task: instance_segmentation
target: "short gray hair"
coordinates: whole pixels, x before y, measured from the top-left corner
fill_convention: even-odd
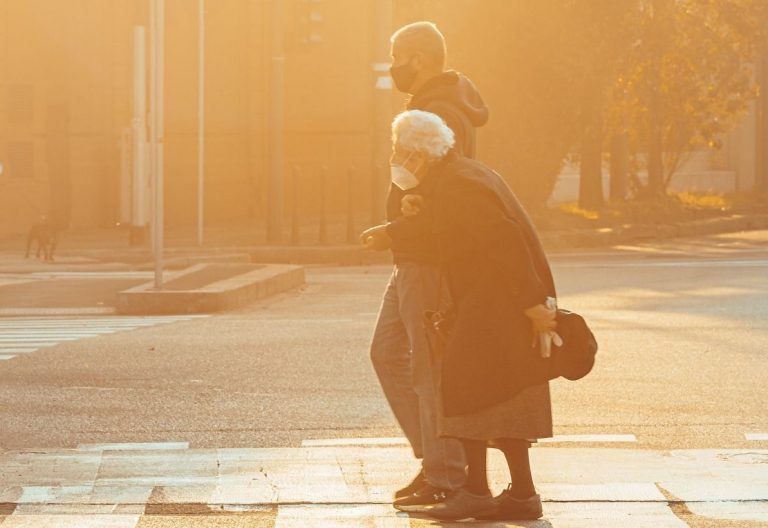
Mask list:
[[[442,159],[455,144],[455,134],[437,114],[419,110],[411,110],[400,113],[396,116],[392,124],[392,143],[407,151],[423,153],[433,159]]]
[[[398,45],[406,47],[409,51],[422,53],[435,64],[439,66],[441,69],[445,67],[446,55],[446,43],[443,35],[434,23],[426,21],[421,21],[409,24],[402,27],[393,34],[390,40],[392,44],[398,43]]]

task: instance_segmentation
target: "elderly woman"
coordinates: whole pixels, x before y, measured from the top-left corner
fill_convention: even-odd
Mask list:
[[[393,123],[392,179],[404,189],[418,185],[421,195],[404,199],[403,210],[408,216],[386,226],[386,234],[394,240],[415,230],[402,228],[402,222],[417,222],[434,233],[439,245],[444,292],[442,301],[451,300],[451,330],[436,360],[442,362],[440,386],[441,410],[440,435],[460,439],[467,453],[468,484],[429,511],[429,515],[442,520],[481,519],[535,519],[542,516],[541,502],[532,482],[528,455],[529,441],[552,436],[551,406],[548,383],[549,373],[536,338],[554,329],[555,311],[545,305],[547,297],[556,296],[552,276],[537,234],[525,211],[501,177],[483,164],[453,153],[454,134],[437,115],[415,110],[398,114]],[[496,499],[490,494],[486,472],[486,447],[490,440],[505,453],[513,483]]]

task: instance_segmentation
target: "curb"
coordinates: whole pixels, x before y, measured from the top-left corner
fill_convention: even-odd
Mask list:
[[[393,262],[390,251],[373,252],[356,245],[305,246],[251,246],[194,248],[190,247],[166,248],[164,266],[168,269],[178,269],[202,263],[257,263],[360,266],[367,265],[388,265]],[[546,252],[614,246],[622,244],[733,232],[768,229],[768,214],[755,214],[706,219],[676,224],[629,224],[622,226],[591,229],[573,229],[557,231],[539,231]],[[151,253],[145,248],[115,248],[111,249],[96,249],[70,250],[61,254],[93,259],[87,262],[71,265],[72,269],[89,269],[107,265],[122,269],[153,269]],[[26,272],[30,270],[13,268],[2,270],[6,272]]]
[[[144,315],[208,313],[234,309],[275,294],[299,287],[305,283],[304,267],[288,265],[266,265],[259,269],[245,273],[192,290],[154,290],[154,283],[147,283],[118,293],[116,309],[119,314],[130,315]],[[206,264],[201,264],[188,269],[188,273],[201,269]]]
[[[739,215],[723,218],[713,218],[678,224],[634,224],[611,228],[600,228],[593,230],[583,230],[543,232],[539,235],[546,250],[563,250],[581,248],[590,248],[610,246],[635,242],[670,239],[681,237],[699,236],[733,232],[768,229],[768,214],[746,216]]]

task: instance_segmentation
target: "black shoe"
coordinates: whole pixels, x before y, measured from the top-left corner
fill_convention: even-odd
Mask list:
[[[543,510],[540,495],[536,494],[526,499],[520,499],[514,498],[511,494],[511,484],[503,492],[494,499],[496,506],[496,513],[482,517],[483,520],[506,520],[510,521],[525,520],[535,520],[543,517]]]
[[[497,502],[489,492],[481,495],[476,495],[463,488],[454,493],[441,503],[434,506],[425,512],[429,516],[442,521],[461,521],[471,519],[485,519],[496,514]]]
[[[447,499],[452,494],[451,490],[440,488],[428,484],[412,494],[394,501],[393,505],[396,509],[407,512],[425,512],[436,505],[441,503]]]
[[[423,468],[418,475],[405,487],[396,491],[394,495],[395,499],[399,499],[408,496],[425,487],[428,483],[425,477]]]

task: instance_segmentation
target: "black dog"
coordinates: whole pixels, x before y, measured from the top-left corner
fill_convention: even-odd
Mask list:
[[[36,258],[40,258],[42,253],[45,261],[52,261],[54,252],[58,241],[58,231],[52,223],[43,215],[38,223],[34,224],[30,229],[28,233],[25,258],[29,258],[30,251],[33,241],[37,242]]]

